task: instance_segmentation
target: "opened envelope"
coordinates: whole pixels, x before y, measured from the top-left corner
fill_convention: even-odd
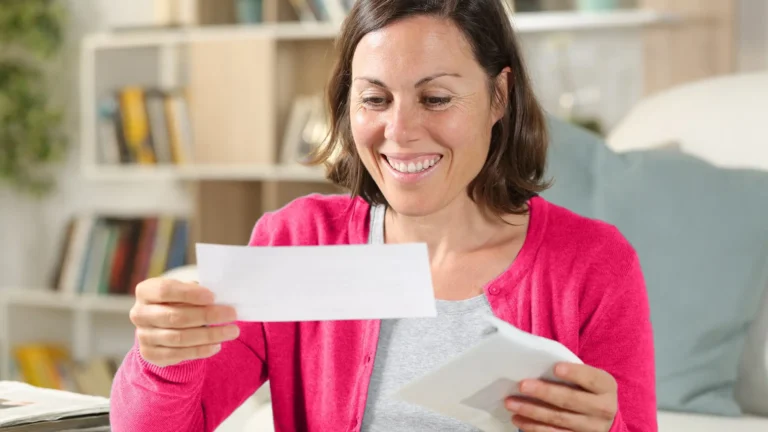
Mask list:
[[[449,361],[438,369],[407,384],[396,393],[395,397],[457,419],[489,432],[518,432],[511,420],[512,414],[504,408],[504,400],[510,396],[520,395],[518,388],[521,380],[537,378],[561,383],[553,374],[554,366],[559,362],[583,363],[576,355],[558,342],[525,332],[495,317],[488,317],[489,322],[495,327],[496,331],[471,348]]]

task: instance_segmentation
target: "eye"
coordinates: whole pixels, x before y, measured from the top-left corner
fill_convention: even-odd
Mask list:
[[[452,98],[450,97],[427,96],[422,99],[422,103],[428,106],[428,107],[437,108],[444,106],[451,102]]]
[[[388,102],[387,98],[379,96],[369,96],[362,98],[362,102],[366,107],[374,109],[380,109],[386,107]]]

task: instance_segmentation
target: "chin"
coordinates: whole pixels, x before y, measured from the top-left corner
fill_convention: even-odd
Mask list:
[[[384,194],[390,207],[398,214],[411,217],[421,217],[433,214],[440,210],[444,206],[435,199],[435,195],[424,191],[393,191]]]

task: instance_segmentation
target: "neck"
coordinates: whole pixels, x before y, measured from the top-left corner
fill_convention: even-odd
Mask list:
[[[388,207],[385,222],[385,235],[387,243],[426,243],[433,261],[439,261],[452,256],[466,254],[499,243],[508,241],[511,236],[524,235],[527,228],[527,215],[508,215],[501,217],[490,214],[469,199],[466,195],[462,195],[435,213],[422,216],[410,216],[397,213],[394,209]]]

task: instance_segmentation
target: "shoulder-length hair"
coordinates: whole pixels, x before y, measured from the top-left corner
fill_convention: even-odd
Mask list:
[[[489,154],[481,171],[468,187],[469,197],[495,214],[518,214],[527,212],[527,201],[549,186],[544,179],[548,139],[545,116],[534,94],[510,20],[510,15],[502,0],[357,0],[344,23],[336,43],[338,55],[327,89],[326,99],[330,122],[330,132],[327,144],[316,149],[309,163],[326,165],[328,180],[373,204],[386,203],[385,198],[359,157],[352,137],[349,112],[352,62],[357,45],[364,36],[396,21],[419,15],[428,15],[451,20],[462,32],[471,46],[475,58],[486,73],[492,104],[506,103],[504,115],[492,128]],[[505,67],[511,68],[505,95],[497,91],[496,79]]]

